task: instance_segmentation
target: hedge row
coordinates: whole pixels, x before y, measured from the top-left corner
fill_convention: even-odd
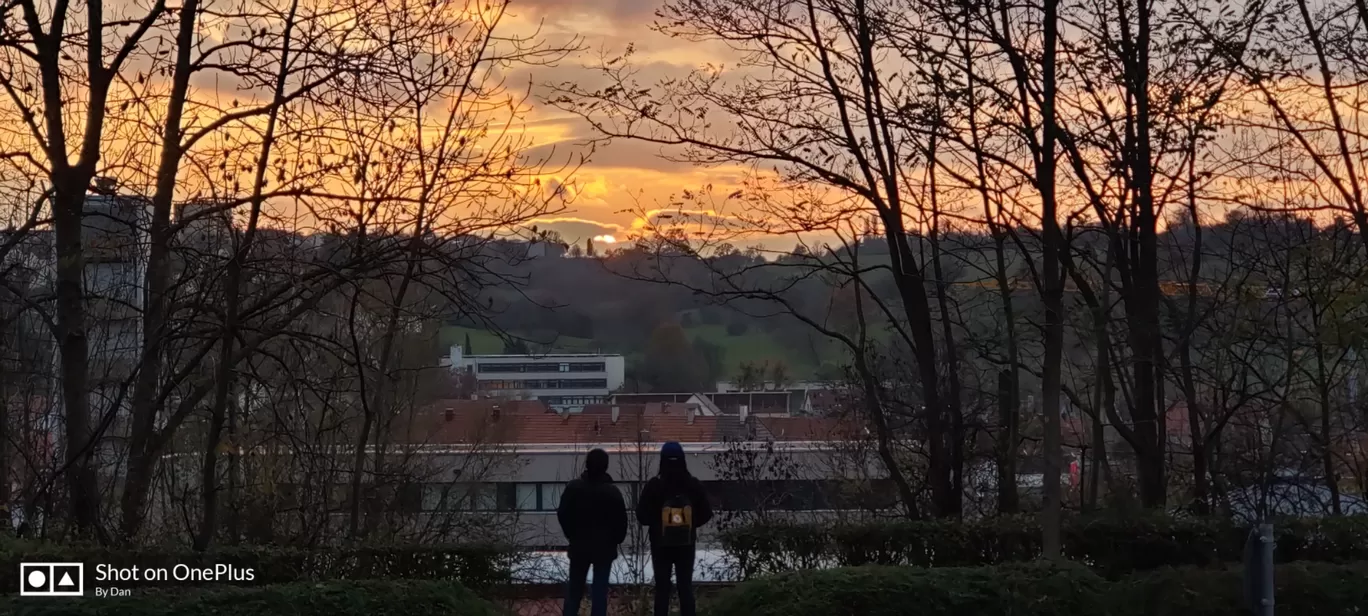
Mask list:
[[[426,581],[354,581],[346,582],[285,584],[263,587],[226,588],[185,592],[146,592],[124,598],[52,598],[14,597],[0,600],[0,614],[14,614],[18,616],[222,616],[228,613],[249,616],[497,616],[501,614],[494,606],[457,583]]]
[[[231,565],[238,570],[253,569],[253,585],[276,584],[306,581],[401,579],[457,581],[473,589],[482,590],[510,581],[516,552],[492,545],[444,546],[401,546],[311,549],[307,550],[261,546],[220,548],[206,552],[161,548],[66,545],[17,540],[0,542],[0,588],[18,588],[19,562],[84,562],[87,579],[95,580],[93,568],[100,564],[123,568],[172,568],[180,564],[195,567],[212,567],[219,564]],[[118,586],[132,588],[162,585],[183,587],[184,583],[171,580],[160,584],[153,582],[120,582]]]
[[[918,568],[877,566],[801,571],[746,582],[720,594],[709,606],[709,616],[986,616],[1247,616],[1239,570],[1187,568],[1142,572],[1112,582],[1081,566],[1056,567],[1039,564],[1013,564],[979,568]],[[1368,604],[1368,564],[1297,563],[1279,566],[1275,573],[1277,613],[1322,616],[1361,615]]]
[[[1041,531],[1036,517],[1016,516],[973,522],[927,521],[880,521],[827,526],[811,524],[776,524],[747,526],[721,533],[722,546],[737,563],[741,579],[790,570],[864,565],[977,566],[1036,560],[1041,554]],[[1165,566],[1208,565],[1241,561],[1249,528],[1227,519],[1190,518],[1102,519],[1068,519],[1063,528],[1063,550],[1071,559],[1088,565],[1107,578]],[[1336,518],[1291,520],[1275,523],[1277,561],[1347,562],[1368,560],[1368,515]]]

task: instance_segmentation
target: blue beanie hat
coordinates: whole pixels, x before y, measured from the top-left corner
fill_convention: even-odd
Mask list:
[[[661,449],[661,455],[662,459],[684,459],[684,448],[677,442],[671,441],[664,443]]]

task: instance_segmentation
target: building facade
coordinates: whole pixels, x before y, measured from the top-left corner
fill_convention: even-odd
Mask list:
[[[486,355],[466,355],[461,346],[452,346],[448,357],[443,362],[459,380],[469,384],[470,396],[533,400],[538,400],[557,412],[581,413],[586,406],[606,402],[611,394],[623,386],[625,375],[625,361],[623,355],[607,354]]]
[[[859,515],[886,510],[896,505],[894,490],[872,451],[855,445],[845,423],[807,418],[705,415],[691,404],[654,404],[591,405],[578,414],[543,412],[528,404],[491,400],[452,400],[419,414],[408,423],[401,447],[420,466],[413,471],[423,479],[409,487],[401,507],[419,517],[461,515],[506,516],[518,543],[532,549],[559,549],[566,544],[554,514],[567,483],[582,474],[585,454],[598,447],[610,453],[610,471],[629,508],[634,508],[642,486],[658,472],[659,450],[665,441],[682,443],[691,473],[701,481],[720,520],[762,511],[795,519]],[[700,541],[711,544],[717,524],[701,532]]]

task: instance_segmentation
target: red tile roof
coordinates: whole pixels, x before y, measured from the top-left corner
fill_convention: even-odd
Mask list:
[[[596,406],[583,413],[564,416],[548,412],[541,403],[509,405],[510,401],[498,401],[500,414],[497,420],[493,417],[494,401],[454,401],[433,405],[430,410],[413,416],[400,433],[407,443],[444,444],[483,443],[494,444],[525,444],[621,443],[677,441],[691,443],[717,442],[717,417],[697,415],[690,423],[686,406],[682,404],[620,405],[618,422],[612,422],[612,405]]]
[[[747,430],[735,415],[709,416],[696,413],[690,422],[689,405],[681,403],[611,404],[587,405],[582,413],[562,415],[551,412],[539,401],[487,400],[440,400],[418,413],[396,422],[396,433],[401,442],[417,444],[499,444],[522,445],[645,443],[676,441],[683,443],[721,443],[729,436],[751,434],[750,438],[780,441],[816,441],[858,438],[863,434],[853,423],[835,418],[750,416],[747,423],[756,429]],[[618,421],[612,419],[614,406],[618,409]],[[495,418],[495,406],[500,412]]]
[[[673,440],[685,443],[716,442],[716,417],[698,416],[690,423],[685,412],[646,413],[639,405],[620,405],[621,409],[618,421],[613,423],[610,413],[578,414],[564,416],[550,415],[518,417],[517,444],[611,443],[660,442]]]
[[[516,426],[524,417],[550,414],[547,408],[541,401],[511,400],[477,400],[448,399],[436,401],[421,411],[397,419],[393,428],[399,442],[414,444],[494,444],[505,443],[516,437]]]
[[[462,444],[481,445],[497,445],[507,443],[516,436],[515,428],[517,421],[512,417],[501,416],[496,422],[491,414],[477,413],[457,413],[449,414],[440,411],[420,413],[398,419],[393,429],[398,442],[409,444],[442,445]]]
[[[834,418],[802,417],[761,417],[757,418],[776,441],[808,441],[845,440],[858,437],[860,433],[852,423]]]

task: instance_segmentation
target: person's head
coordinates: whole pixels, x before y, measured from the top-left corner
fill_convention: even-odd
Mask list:
[[[672,441],[664,444],[661,449],[661,456],[659,468],[661,476],[670,477],[683,477],[688,475],[687,464],[683,447],[680,443]]]
[[[585,469],[588,475],[593,476],[603,475],[607,472],[609,465],[609,456],[605,450],[597,448],[590,451],[586,458],[585,465]]]

